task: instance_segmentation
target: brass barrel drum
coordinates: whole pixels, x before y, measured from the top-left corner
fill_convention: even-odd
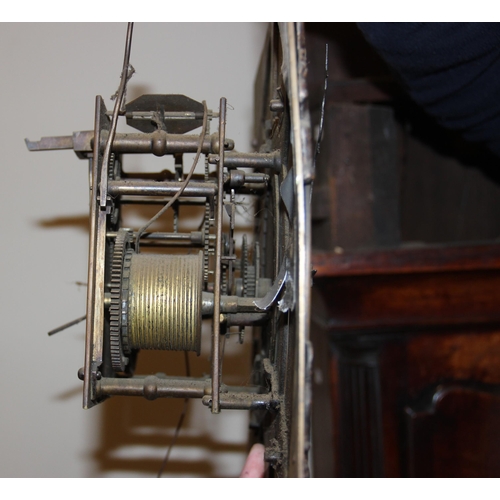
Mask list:
[[[201,340],[201,301],[203,273],[203,255],[201,251],[198,255],[131,254],[128,300],[128,340],[130,349],[150,349],[196,351],[199,355]]]
[[[110,350],[112,366],[117,371],[125,371],[129,361],[129,357],[134,351],[142,349],[195,351],[199,355],[201,343],[203,266],[203,252],[193,255],[176,255],[136,253],[132,247],[132,233],[121,228],[116,236],[111,267],[111,302],[109,310],[110,326]]]

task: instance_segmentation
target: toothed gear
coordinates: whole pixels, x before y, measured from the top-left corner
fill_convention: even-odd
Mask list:
[[[111,153],[108,168],[108,180],[116,180],[119,176],[119,162],[116,157],[115,153]],[[110,222],[112,226],[116,226],[120,218],[120,210],[114,200],[113,200],[112,204],[112,208],[110,218]]]
[[[126,330],[126,315],[124,322],[123,313],[123,304],[127,302],[123,296],[124,266],[127,252],[132,236],[130,230],[120,229],[116,235],[111,266],[111,302],[109,310],[110,316],[110,349],[112,366],[115,371],[124,372],[129,360],[124,354],[124,346],[122,340],[122,326],[124,325]],[[128,292],[128,285],[124,291]]]
[[[207,201],[205,208],[204,234],[204,254],[203,252],[204,266],[203,275],[204,283],[205,289],[208,283],[209,267],[209,263],[210,241],[210,206]]]
[[[255,266],[251,264],[249,253],[249,249],[247,241],[247,236],[243,234],[242,249],[242,257],[241,272],[243,280],[243,297],[256,297],[256,271]]]
[[[248,297],[247,291],[248,287],[247,271],[248,267],[248,261],[249,257],[248,250],[247,237],[245,233],[242,238],[241,256],[241,273],[243,284],[243,296]]]
[[[204,267],[203,272],[204,288],[207,289],[208,283],[209,272],[210,238],[210,203],[207,201],[205,205],[204,235],[204,252],[203,256],[204,260]],[[209,181],[209,168],[208,157],[205,157],[205,181]],[[209,129],[209,123],[208,126]]]
[[[255,266],[247,266],[246,276],[245,278],[246,284],[246,288],[245,293],[246,291],[246,297],[255,297],[256,295],[256,279]]]
[[[121,334],[122,348],[125,355],[127,356],[133,354],[129,344],[128,323],[128,304],[129,294],[130,272],[131,261],[134,253],[134,249],[130,248],[126,251],[124,258],[122,275],[121,298]]]
[[[227,266],[223,264],[221,266],[221,294],[223,295],[227,295],[228,291],[227,292],[228,287],[227,274]]]
[[[224,263],[221,263],[221,295],[228,295],[228,265]],[[230,253],[228,252],[229,248],[228,239],[226,234],[223,234],[222,237],[223,256],[226,256]]]

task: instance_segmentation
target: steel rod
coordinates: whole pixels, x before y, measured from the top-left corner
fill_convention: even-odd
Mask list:
[[[194,153],[198,150],[199,135],[169,134],[164,131],[158,130],[152,133],[115,133],[110,148],[110,152],[134,154],[152,153],[157,156],[180,153]],[[39,151],[59,149],[72,149],[80,153],[93,153],[95,135],[93,131],[76,132],[71,136],[42,137],[39,141],[32,141],[25,139],[26,145],[30,151]],[[218,153],[219,145],[217,133],[204,138],[201,151],[203,154]],[[99,139],[100,145],[99,152],[105,151],[109,134],[104,132]],[[234,141],[226,138],[225,149],[231,151],[234,147]]]
[[[173,377],[167,377],[163,375],[151,375],[146,377],[120,378],[114,378],[104,377],[97,381],[97,392],[99,397],[116,396],[132,396],[143,397],[149,400],[168,397],[179,398],[202,399],[204,405],[211,406],[211,380],[207,378]],[[225,409],[238,409],[243,410],[263,408],[268,409],[275,408],[279,402],[273,398],[272,393],[260,394],[258,386],[228,386],[222,385],[220,396],[220,408]]]
[[[130,197],[126,196],[122,196],[120,199],[120,204],[123,205],[143,204],[146,205],[164,205],[170,200],[167,198],[152,198],[150,197],[142,198],[138,196],[134,196]],[[200,206],[205,207],[206,201],[198,199],[180,199],[176,201],[179,205]]]
[[[162,397],[187,398],[201,398],[208,393],[205,389],[209,387],[209,379],[179,378],[153,376],[142,378],[137,377],[120,379],[118,378],[102,378],[97,385],[100,396],[122,395],[133,396],[140,396],[152,400]]]
[[[162,232],[154,232],[146,233],[141,237],[145,240],[142,242],[145,243],[149,240],[161,240],[167,242],[174,243],[179,243],[199,245],[204,245],[204,237],[202,231],[192,231],[188,233]],[[114,231],[108,231],[106,235],[109,238],[116,238],[118,233]],[[133,232],[133,236],[136,237],[136,232]]]
[[[227,168],[231,169],[234,168],[251,168],[259,170],[268,168],[279,172],[281,169],[281,158],[280,151],[278,150],[271,153],[252,153],[230,152],[226,153],[225,163]],[[217,155],[210,154],[208,157],[208,161],[212,164],[216,163]]]
[[[109,181],[108,186],[108,193],[112,196],[119,196],[123,195],[136,196],[174,196],[182,186],[183,182],[178,182],[168,181],[164,182],[137,180],[130,181],[126,180]],[[217,194],[217,188],[216,183],[191,181],[187,185],[183,192],[183,196],[188,197],[201,197],[210,198]]]
[[[114,138],[111,148],[112,151],[117,153],[136,154],[152,153],[156,156],[163,156],[168,154],[183,153],[194,153],[197,151],[199,142],[199,135],[171,134],[159,130],[152,133],[137,133],[123,134],[117,133]],[[206,136],[203,140],[201,151],[203,154],[218,153],[220,144],[215,134],[210,136]],[[230,150],[234,148],[234,141],[227,138],[225,148]],[[104,136],[101,140],[101,148],[105,147]]]

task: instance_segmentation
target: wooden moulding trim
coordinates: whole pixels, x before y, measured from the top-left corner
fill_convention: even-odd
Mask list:
[[[500,244],[473,244],[465,246],[424,246],[420,247],[377,250],[340,252],[312,252],[312,267],[316,271],[315,278],[322,278],[346,276],[398,274],[433,273],[459,271],[500,270]]]

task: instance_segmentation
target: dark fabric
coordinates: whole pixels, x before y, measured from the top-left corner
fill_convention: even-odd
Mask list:
[[[465,138],[474,141],[485,142],[495,154],[500,155],[500,23],[357,23],[359,27],[367,39],[401,78],[413,99],[444,126],[456,130],[462,131]]]

